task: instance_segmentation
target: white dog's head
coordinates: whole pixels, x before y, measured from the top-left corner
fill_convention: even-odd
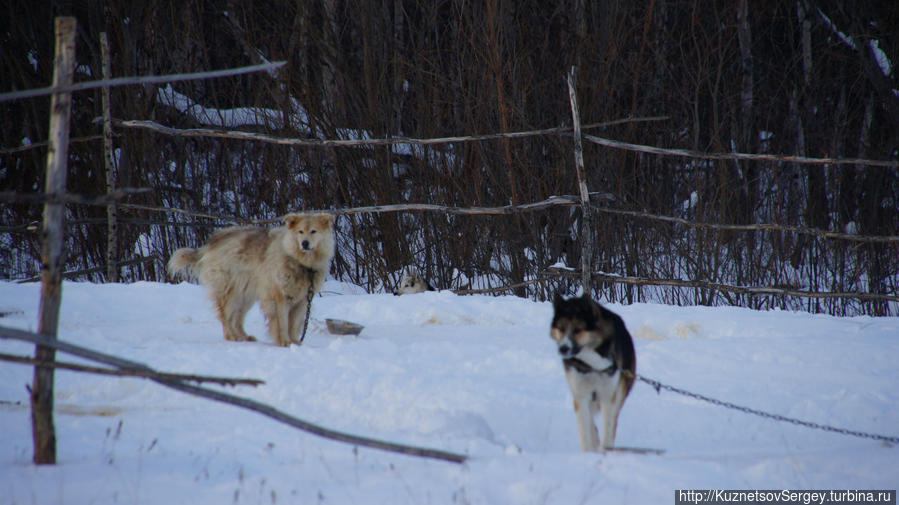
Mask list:
[[[409,266],[404,269],[404,273],[401,281],[397,288],[393,291],[393,295],[398,295],[422,293],[428,291],[436,291],[424,278],[415,267]]]
[[[333,248],[333,235],[331,231],[334,220],[334,216],[329,214],[289,214],[284,217],[284,222],[300,250],[304,252],[312,252],[322,248]]]
[[[419,273],[414,271],[406,274],[394,294],[398,295],[422,293],[427,291],[427,284]]]

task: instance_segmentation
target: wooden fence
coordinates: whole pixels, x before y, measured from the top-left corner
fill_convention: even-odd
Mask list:
[[[558,206],[579,208],[582,216],[580,235],[587,236],[596,215],[607,214],[706,229],[744,232],[757,231],[776,231],[813,236],[829,240],[842,240],[863,243],[899,243],[899,236],[870,236],[770,223],[742,224],[704,223],[682,218],[614,208],[598,202],[609,199],[611,195],[588,192],[584,167],[582,140],[606,147],[661,156],[672,156],[706,160],[751,160],[816,165],[832,165],[847,164],[894,168],[899,167],[899,162],[848,158],[817,158],[786,155],[732,153],[711,153],[634,144],[582,133],[586,130],[631,122],[662,121],[664,117],[627,118],[606,122],[581,125],[576,98],[576,71],[572,69],[568,81],[573,126],[514,132],[433,138],[329,139],[280,137],[256,132],[207,128],[179,129],[146,120],[125,120],[112,117],[110,103],[103,103],[103,135],[69,139],[69,143],[104,140],[107,178],[107,194],[98,196],[75,195],[49,190],[43,195],[0,192],[0,201],[105,206],[108,210],[106,224],[108,228],[106,279],[117,282],[119,267],[160,260],[157,256],[120,261],[116,239],[119,208],[182,215],[234,224],[272,224],[278,219],[252,220],[159,206],[137,205],[120,203],[130,195],[150,190],[146,188],[117,188],[113,174],[113,158],[114,128],[136,129],[167,136],[186,138],[215,138],[260,142],[284,146],[320,148],[350,148],[363,146],[414,145],[433,145],[545,136],[571,136],[573,140],[573,156],[578,182],[578,195],[552,197],[541,201],[498,207],[477,207],[465,208],[431,204],[405,203],[326,210],[339,215],[403,212],[435,212],[458,215],[507,215],[539,211]],[[581,240],[582,263],[576,275],[557,269],[543,271],[540,277],[577,277],[584,289],[590,291],[593,281],[636,285],[698,287],[758,296],[777,295],[813,298],[845,297],[866,300],[899,301],[899,296],[868,293],[824,293],[766,286],[746,287],[696,280],[639,278],[594,271],[590,263],[593,241]],[[283,66],[284,61],[231,69],[171,75],[111,78],[107,70],[101,80],[0,94],[0,102],[88,90],[101,89],[105,101],[110,87],[227,77],[252,72],[270,71]],[[49,147],[53,151],[52,141],[3,150],[0,154],[11,154],[30,149]],[[124,221],[147,226],[178,226],[171,222],[132,219]],[[64,278],[104,271],[99,267],[61,273]],[[506,292],[513,286],[492,286],[486,289],[468,290],[464,292]],[[4,228],[0,232],[17,233],[29,228],[24,225]],[[109,56],[108,48],[104,54],[104,69]],[[32,276],[21,281],[37,280]],[[540,281],[534,278],[526,284]]]
[[[711,153],[634,144],[582,133],[583,130],[631,122],[664,120],[664,117],[628,118],[602,123],[581,125],[577,106],[575,69],[567,76],[573,127],[437,138],[329,139],[287,138],[252,132],[206,128],[176,129],[151,121],[112,118],[108,95],[109,88],[115,86],[154,84],[191,80],[227,77],[253,72],[270,71],[283,66],[285,62],[268,63],[232,69],[170,75],[111,78],[108,69],[108,48],[101,35],[101,44],[104,48],[104,74],[101,80],[78,83],[54,83],[51,87],[0,94],[0,102],[47,96],[66,96],[73,92],[97,89],[103,90],[103,135],[67,139],[66,143],[103,140],[107,168],[107,194],[100,196],[73,195],[47,188],[47,192],[41,195],[0,192],[0,201],[42,203],[58,210],[60,204],[100,205],[108,209],[106,224],[108,228],[106,277],[108,281],[117,282],[119,267],[159,259],[152,257],[119,261],[117,238],[118,207],[214,219],[224,223],[269,224],[277,220],[241,220],[234,217],[195,212],[188,210],[119,203],[129,195],[149,189],[116,188],[113,173],[114,128],[140,129],[167,136],[233,139],[289,146],[341,148],[406,144],[417,145],[433,145],[553,135],[572,136],[575,167],[579,183],[577,197],[553,197],[542,201],[509,206],[463,208],[438,205],[409,203],[327,210],[342,215],[399,212],[437,212],[460,215],[503,215],[538,211],[557,206],[578,207],[582,214],[580,235],[587,236],[595,214],[608,214],[709,229],[735,231],[777,231],[815,236],[823,239],[873,243],[899,243],[899,236],[869,236],[770,223],[740,224],[703,223],[681,218],[613,208],[595,204],[587,188],[583,157],[582,140],[611,148],[658,155],[707,160],[747,160],[819,165],[847,164],[896,168],[899,162],[849,158],[817,158],[783,155],[734,153]],[[579,277],[583,288],[588,290],[593,280],[614,283],[664,286],[705,287],[747,294],[769,295],[773,293],[790,296],[815,298],[826,297],[843,297],[899,301],[897,296],[862,293],[827,293],[787,290],[763,286],[749,287],[675,279],[642,279],[592,271],[592,242],[584,239],[581,243],[582,250]],[[51,141],[2,150],[0,154],[11,154],[37,148],[49,148],[51,152],[60,151],[61,139]],[[97,267],[59,274],[70,277],[103,270]],[[0,232],[17,233],[29,227],[23,225],[3,228]],[[570,272],[549,269],[542,275],[571,276]],[[173,223],[143,220],[144,225],[172,226]],[[489,287],[486,291],[500,292],[504,287]]]

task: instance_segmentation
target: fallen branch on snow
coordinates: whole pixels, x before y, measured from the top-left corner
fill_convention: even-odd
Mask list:
[[[158,378],[150,378],[155,382],[176,390],[254,411],[293,427],[321,437],[340,442],[412,456],[434,459],[456,463],[463,463],[469,458],[462,454],[389,442],[340,432],[323,427],[290,415],[264,403],[218,391],[188,384],[183,381]],[[36,333],[0,326],[0,339],[11,339],[25,341],[48,347],[94,361],[124,369],[156,372],[143,364],[96,351],[60,340]]]
[[[263,380],[220,377],[200,376],[202,375],[168,373],[124,368],[116,369],[110,369],[57,361],[50,361],[21,356],[0,353],[0,360],[5,361],[73,371],[113,376],[146,378],[151,379],[181,380],[193,382],[210,382],[225,386],[247,385],[256,386],[266,384]]]

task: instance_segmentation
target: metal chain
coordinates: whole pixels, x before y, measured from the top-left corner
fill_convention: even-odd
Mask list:
[[[302,345],[306,335],[311,312],[312,301],[315,293],[313,289],[315,272],[312,268],[307,268],[309,279],[309,286],[307,292],[306,302],[307,302],[305,318],[301,336],[297,344],[298,346]]]
[[[659,393],[664,390],[716,405],[727,408],[762,417],[806,427],[847,435],[899,444],[899,437],[874,434],[840,428],[787,417],[778,414],[774,414],[716,399],[668,385],[652,379],[647,378],[635,373],[635,378],[650,385]]]

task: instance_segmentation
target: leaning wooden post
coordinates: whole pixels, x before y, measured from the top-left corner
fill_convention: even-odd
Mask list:
[[[586,179],[584,164],[581,126],[575,88],[577,68],[573,65],[568,75],[568,85],[573,123],[574,151],[582,213],[580,234],[581,244],[581,281],[583,294],[592,296],[592,225],[593,219]]]
[[[111,194],[115,191],[116,183],[115,174],[113,137],[110,106],[110,86],[103,86],[101,94],[102,98],[103,128],[107,194]],[[117,204],[114,200],[107,207],[107,281],[115,283],[119,281],[117,231]],[[103,80],[111,79],[111,69],[110,54],[107,33],[101,31],[100,36]]]
[[[40,303],[38,333],[55,338],[57,332],[62,291],[62,278],[65,208],[65,204],[48,201],[44,207],[42,231],[42,286]],[[56,464],[56,438],[53,418],[54,392],[54,368],[36,366],[31,392],[32,408],[32,421],[35,464]],[[46,175],[46,194],[64,194],[66,183],[67,161],[72,100],[70,92],[53,93],[51,104],[51,112]],[[71,17],[58,17],[55,22],[56,48],[53,87],[72,85],[75,65],[75,51],[76,19]],[[52,361],[56,358],[54,348],[39,345],[36,349],[36,360]]]

